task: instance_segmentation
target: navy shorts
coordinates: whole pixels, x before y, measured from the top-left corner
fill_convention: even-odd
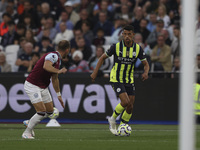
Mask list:
[[[111,82],[111,84],[113,88],[113,89],[116,93],[118,97],[120,94],[125,92],[129,95],[135,95],[135,88],[134,84],[126,84],[115,82],[117,83]]]

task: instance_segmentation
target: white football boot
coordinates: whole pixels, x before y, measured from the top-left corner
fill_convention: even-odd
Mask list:
[[[112,117],[109,117],[108,120],[109,124],[109,128],[112,134],[117,135],[116,122],[115,121],[110,118]]]
[[[24,120],[23,123],[25,127],[27,127],[29,122],[29,120]],[[31,133],[34,138],[35,136],[35,134],[33,130],[32,129]]]
[[[22,134],[22,138],[27,139],[35,139],[32,135],[31,133],[25,132]]]

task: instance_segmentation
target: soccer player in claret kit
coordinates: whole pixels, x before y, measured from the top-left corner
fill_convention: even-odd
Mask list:
[[[49,92],[48,87],[50,83],[50,78],[52,81],[53,87],[57,94],[58,99],[63,108],[64,108],[64,104],[61,95],[59,85],[58,73],[59,74],[68,72],[66,68],[59,69],[59,68],[61,64],[61,59],[67,55],[69,53],[70,49],[70,44],[68,41],[64,40],[59,42],[57,49],[57,51],[48,53],[46,54],[38,61],[26,80],[24,86],[25,91],[29,97],[31,102],[36,110],[36,114],[34,114],[30,120],[26,121],[24,121],[24,123],[27,127],[25,131],[23,132],[22,137],[22,138],[29,139],[34,139],[34,134],[33,130],[34,128],[39,122],[53,113],[53,104],[51,96]]]
[[[135,102],[135,96],[134,75],[134,65],[137,59],[138,58],[139,58],[144,66],[144,71],[142,75],[142,79],[144,82],[144,80],[148,79],[149,65],[146,59],[145,54],[140,46],[133,41],[134,34],[134,30],[133,26],[129,25],[128,25],[123,28],[123,32],[122,33],[123,39],[122,41],[112,45],[99,59],[96,67],[91,76],[92,81],[94,82],[96,77],[97,77],[98,71],[102,64],[103,64],[104,60],[113,55],[114,55],[114,62],[113,67],[110,73],[110,81],[113,88],[117,95],[120,99],[121,101],[116,107],[111,117],[107,118],[110,126],[109,128],[112,133],[112,134],[117,135],[116,122],[116,118],[123,112],[121,119],[121,124],[123,123],[128,124],[129,121],[132,115],[134,100]]]

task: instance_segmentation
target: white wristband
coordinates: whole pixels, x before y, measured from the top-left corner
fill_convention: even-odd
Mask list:
[[[58,98],[58,96],[61,96],[61,93],[59,92],[56,93]]]

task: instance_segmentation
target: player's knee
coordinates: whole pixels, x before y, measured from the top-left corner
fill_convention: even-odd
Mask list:
[[[127,110],[128,108],[131,112],[133,109],[133,105],[130,101],[127,106]]]
[[[123,107],[127,107],[129,103],[129,100],[127,98],[125,101],[124,99],[121,103],[121,104]]]

